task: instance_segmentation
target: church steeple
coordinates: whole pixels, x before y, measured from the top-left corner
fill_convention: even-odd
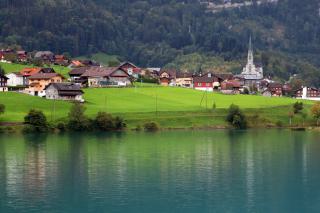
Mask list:
[[[248,58],[248,64],[253,64],[254,61],[252,60],[254,60],[253,55],[253,51],[252,42],[251,35],[249,41]]]

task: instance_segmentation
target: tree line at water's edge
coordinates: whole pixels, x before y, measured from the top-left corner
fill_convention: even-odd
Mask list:
[[[207,13],[204,5],[199,4],[199,0],[161,0],[143,1],[133,0],[125,1],[103,0],[90,0],[81,2],[73,0],[53,0],[49,1],[37,0],[4,0],[0,5],[0,46],[12,46],[19,45],[28,50],[51,50],[58,53],[69,52],[72,56],[89,55],[99,52],[118,55],[124,59],[130,60],[141,66],[167,66],[176,67],[181,65],[179,59],[191,57],[196,53],[203,57],[209,57],[202,62],[205,64],[212,59],[221,58],[226,62],[234,61],[238,62],[246,55],[248,37],[252,34],[255,48],[261,50],[259,58],[266,69],[266,75],[272,75],[281,79],[288,79],[289,75],[298,74],[311,85],[320,86],[320,75],[318,71],[319,64],[320,42],[319,6],[317,0],[283,0],[276,4],[255,5],[245,8],[225,11],[215,14]],[[239,70],[239,63],[238,65],[230,67],[231,71]],[[198,63],[192,65],[197,68]]]
[[[114,116],[105,112],[98,112],[94,118],[90,118],[84,114],[86,109],[83,104],[75,102],[72,106],[69,112],[66,120],[53,122],[49,122],[45,114],[41,110],[31,109],[24,118],[24,123],[22,132],[27,134],[32,133],[63,132],[69,131],[82,132],[86,132],[99,131],[103,132],[122,131],[126,129],[127,125],[124,119],[118,116]],[[255,127],[253,123],[252,119],[258,120],[260,116],[253,116],[250,120],[240,107],[234,104],[231,104],[227,111],[225,120],[229,125],[235,129],[246,129],[250,126],[248,124],[249,122],[251,127]],[[292,127],[292,119],[296,116],[301,116],[302,122],[297,126],[305,129],[305,122],[309,114],[304,111],[304,104],[298,101],[291,106],[288,113],[289,125],[288,127]],[[160,127],[158,123],[154,121],[146,121],[142,126],[138,125],[132,130],[139,131],[143,130],[148,131],[156,131],[160,129]],[[316,122],[318,127],[320,124],[320,102],[315,102],[310,110],[310,114]],[[0,127],[0,133],[7,132],[15,132],[11,127]],[[5,106],[0,103],[0,115],[5,113]],[[275,123],[276,127],[284,127],[283,123],[280,120]],[[215,105],[211,110],[215,111]]]

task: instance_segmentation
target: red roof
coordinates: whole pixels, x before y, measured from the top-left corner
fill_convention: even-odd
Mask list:
[[[24,76],[30,76],[35,74],[41,71],[41,68],[25,68],[21,70],[20,73]]]

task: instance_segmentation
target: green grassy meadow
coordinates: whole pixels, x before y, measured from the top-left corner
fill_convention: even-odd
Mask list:
[[[110,61],[117,62],[121,63],[120,62],[118,58],[118,56],[114,55],[110,55],[103,53],[99,52],[101,53],[97,53],[92,55],[88,57],[89,56],[82,56],[75,58],[81,60],[90,59],[101,63],[105,65],[108,65]]]
[[[20,64],[12,63],[6,63],[0,62],[0,66],[5,70],[5,73],[18,72],[24,68],[29,67],[35,67],[37,66],[29,65]],[[54,70],[58,73],[59,73],[64,76],[64,77],[69,78],[68,73],[71,70],[67,67],[56,65],[49,66],[55,69]]]
[[[269,98],[260,96],[242,95],[224,95],[216,93],[207,93],[190,89],[163,87],[139,87],[135,88],[124,88],[104,89],[100,88],[94,89],[84,89],[85,94],[84,97],[86,101],[85,105],[87,109],[86,114],[93,118],[97,112],[103,111],[122,116],[127,122],[130,128],[140,125],[147,121],[157,121],[162,127],[171,128],[200,127],[211,127],[226,126],[224,119],[228,108],[231,104],[238,104],[245,112],[249,118],[252,117],[252,122],[261,122],[273,124],[278,121],[282,121],[285,125],[288,120],[288,114],[296,100],[289,98]],[[0,93],[0,103],[6,104],[6,113],[0,116],[0,120],[6,122],[21,122],[28,111],[33,108],[43,110],[50,121],[64,119],[67,117],[71,104],[68,102],[47,100],[42,98],[9,92],[10,93]],[[306,112],[313,102],[307,101],[305,103]],[[216,103],[216,109],[212,109],[213,103]],[[299,122],[301,118],[294,118]],[[258,126],[258,124],[253,125]]]

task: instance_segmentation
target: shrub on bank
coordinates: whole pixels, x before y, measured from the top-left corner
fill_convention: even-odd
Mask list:
[[[158,131],[159,129],[159,125],[155,122],[148,122],[144,124],[144,130],[147,131],[151,132],[154,131]]]
[[[125,128],[126,126],[126,124],[122,118],[118,117],[118,116],[114,118],[113,116],[105,112],[99,112],[93,122],[94,122],[94,125],[95,129],[102,131],[121,130]]]
[[[26,124],[23,130],[23,132],[27,133],[34,132],[47,132],[49,131],[49,127],[46,116],[45,116],[43,112],[39,110],[35,110],[33,109],[29,111],[29,113],[25,116],[24,121],[25,125]]]
[[[69,130],[76,131],[85,131],[90,130],[91,124],[90,126],[90,121],[84,113],[86,109],[81,103],[75,102],[71,108],[68,116],[69,118],[68,123],[67,125]]]
[[[227,122],[237,129],[246,129],[247,127],[247,122],[246,118],[244,114],[240,109],[239,106],[233,104],[231,105],[230,105],[228,113],[227,118],[226,117]]]

